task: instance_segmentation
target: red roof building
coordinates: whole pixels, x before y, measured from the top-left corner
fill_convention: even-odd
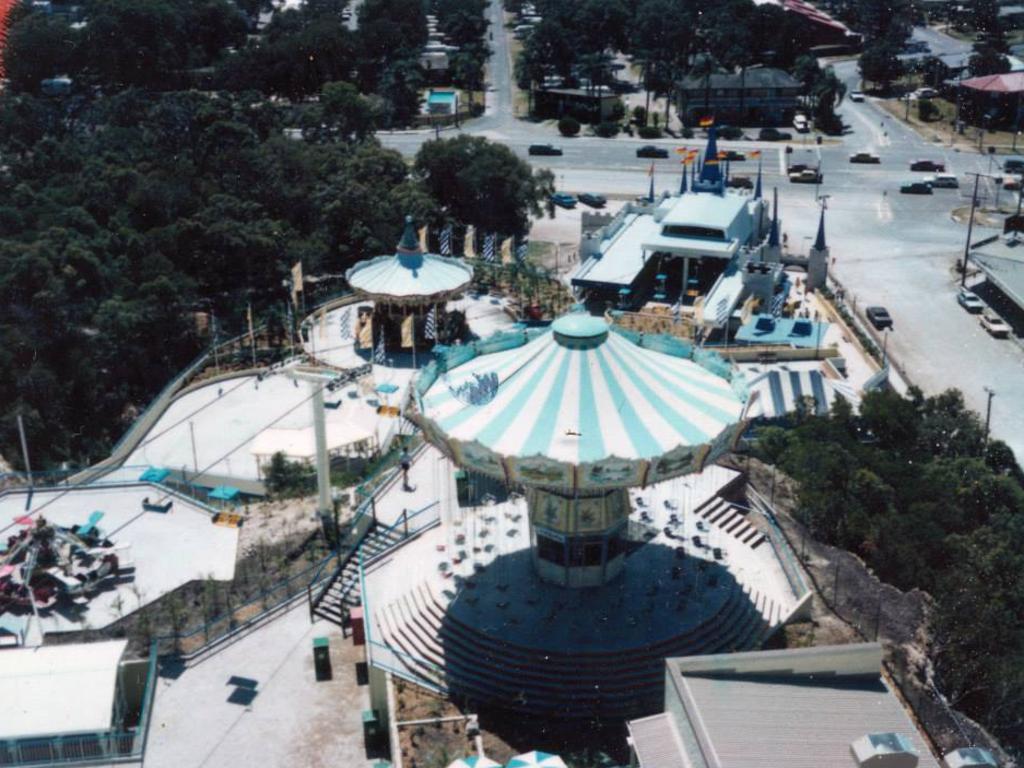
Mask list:
[[[995,94],[1016,94],[1024,92],[1024,72],[1012,72],[1008,73],[989,75],[964,80],[959,84],[964,88],[980,92]]]

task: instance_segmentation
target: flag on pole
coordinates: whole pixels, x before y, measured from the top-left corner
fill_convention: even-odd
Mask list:
[[[484,242],[483,257],[484,261],[492,264],[495,260],[495,236],[492,232],[485,236]]]
[[[401,346],[404,348],[410,348],[414,346],[414,330],[415,316],[411,313],[403,319],[401,326]]]
[[[472,259],[476,258],[475,245],[475,227],[472,225],[468,225],[466,231],[464,241],[464,256],[467,258]]]
[[[440,251],[443,256],[452,256],[452,224],[447,224],[441,233],[440,240]]]
[[[248,332],[250,344],[254,344],[254,337],[253,318],[251,302],[247,306],[247,316]]]
[[[705,128],[709,127],[713,125],[715,121],[713,116],[709,116],[700,119],[699,123],[700,127]]]
[[[762,153],[761,150],[753,150],[748,153],[750,157],[755,158],[760,158]]]
[[[342,311],[340,318],[340,336],[342,340],[349,340],[353,338],[351,322],[352,308],[349,306]]]
[[[303,289],[303,273],[301,260],[293,265],[291,272],[292,278],[292,297],[294,306],[298,306],[298,295]]]
[[[426,225],[425,225],[420,228],[418,235],[420,251],[424,253],[428,252],[427,235],[428,237],[428,229]]]
[[[424,338],[431,340],[437,340],[437,318],[436,305],[433,305],[426,316],[424,330]]]
[[[674,150],[676,153],[682,155],[689,154],[690,150],[686,147],[676,147]]]
[[[520,263],[524,263],[526,260],[529,244],[527,240],[521,240],[516,249],[516,260]]]
[[[380,365],[384,365],[386,362],[386,353],[383,329],[378,338],[378,342],[373,355],[373,363]]]
[[[511,264],[513,260],[512,251],[512,238],[506,238],[502,240],[500,248],[501,260],[501,264],[506,265]]]
[[[359,349],[373,349],[373,326],[372,315],[360,315],[360,323],[358,333],[358,345]]]

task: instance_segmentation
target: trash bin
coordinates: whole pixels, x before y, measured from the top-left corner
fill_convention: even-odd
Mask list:
[[[364,736],[364,742],[367,748],[372,748],[376,746],[382,735],[379,721],[376,710],[372,709],[362,710],[362,716]]]
[[[317,637],[313,639],[313,650],[315,674],[317,681],[324,681],[332,679],[332,666],[331,668],[329,641],[327,637]]]

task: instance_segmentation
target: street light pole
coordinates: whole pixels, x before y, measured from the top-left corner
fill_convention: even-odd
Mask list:
[[[984,389],[987,395],[987,403],[985,424],[984,437],[984,443],[986,447],[987,445],[989,437],[991,414],[992,406],[992,401],[995,395],[995,391],[986,385]]]
[[[977,195],[979,182],[982,174],[978,173],[974,173],[975,179],[972,196],[967,236],[964,251],[961,280],[961,287],[965,287],[966,281],[966,276],[968,268],[969,252],[974,220],[975,211],[977,203]]]

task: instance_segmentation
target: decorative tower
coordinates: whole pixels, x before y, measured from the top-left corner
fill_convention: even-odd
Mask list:
[[[773,206],[767,245],[764,250],[763,255],[764,262],[777,263],[781,260],[781,251],[779,237],[778,205],[777,188],[773,188]]]
[[[694,192],[706,192],[716,194],[720,196],[724,194],[725,184],[719,165],[716,128],[712,125],[708,130],[708,141],[703,162],[698,177],[694,179],[692,186]]]
[[[821,211],[816,238],[808,256],[808,263],[807,290],[816,290],[825,286],[827,281],[830,252],[826,242],[825,231],[825,202],[822,201]]]

